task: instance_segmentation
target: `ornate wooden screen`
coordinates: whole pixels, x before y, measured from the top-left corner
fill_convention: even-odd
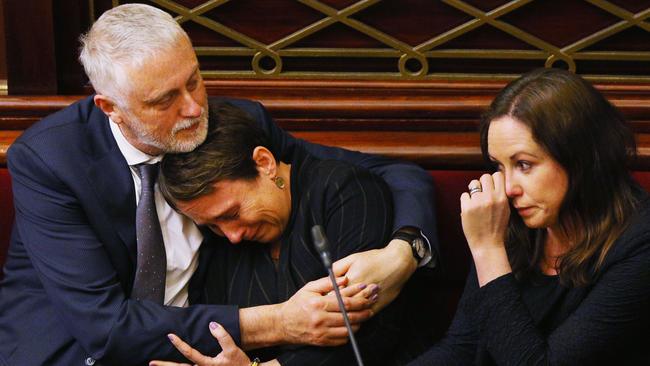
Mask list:
[[[360,1],[348,0],[154,0],[148,2],[173,14],[191,36],[201,61],[204,75],[216,78],[236,78],[401,79],[508,79],[536,67],[564,67],[598,81],[613,80],[631,82],[650,82],[650,2],[646,0],[515,0],[511,1],[497,0],[364,0]],[[91,17],[96,16],[108,8],[125,2],[114,0],[89,0]]]

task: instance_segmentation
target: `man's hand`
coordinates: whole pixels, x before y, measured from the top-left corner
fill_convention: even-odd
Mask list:
[[[247,350],[281,344],[303,344],[321,346],[333,346],[347,343],[347,330],[334,293],[332,283],[328,277],[324,277],[308,283],[289,299],[281,304],[267,305],[240,309],[240,325],[242,336],[242,348]],[[367,286],[362,284],[346,287],[348,279],[340,276],[337,280],[353,330],[357,330],[362,322],[370,318],[373,314],[370,308],[377,299],[378,286],[373,284]]]
[[[278,326],[283,332],[283,338],[292,344],[308,344],[322,346],[333,346],[343,344],[349,340],[343,317],[339,310],[338,303],[334,293],[331,281],[328,276],[308,283],[288,300],[281,304],[278,320]],[[347,278],[342,277],[337,280],[353,331],[357,331],[361,323],[373,316],[370,308],[376,299],[377,285],[367,286],[363,284],[343,288],[347,283]]]
[[[380,288],[380,295],[377,302],[372,307],[373,313],[380,311],[397,297],[406,282],[417,268],[417,263],[413,256],[409,243],[395,238],[384,249],[375,249],[352,254],[335,262],[333,268],[336,276],[346,276],[349,280],[351,285],[362,283],[377,283]]]
[[[169,338],[173,345],[188,359],[198,366],[223,366],[232,365],[249,366],[251,362],[247,355],[237,346],[227,331],[220,325],[212,321],[209,325],[210,332],[217,340],[223,351],[215,357],[205,356],[175,335],[170,333]],[[165,361],[151,361],[148,366],[191,366],[188,364],[183,364]]]

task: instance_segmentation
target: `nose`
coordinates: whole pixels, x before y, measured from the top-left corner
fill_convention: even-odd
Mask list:
[[[521,187],[514,174],[507,172],[504,173],[505,179],[505,188],[506,194],[508,198],[512,198],[518,196],[522,194],[522,190]]]
[[[232,244],[237,244],[242,241],[245,229],[244,227],[232,225],[223,225],[219,228]]]
[[[183,105],[181,111],[183,118],[196,118],[201,115],[202,107],[200,100],[198,95],[195,95],[189,91],[186,90],[183,94]]]

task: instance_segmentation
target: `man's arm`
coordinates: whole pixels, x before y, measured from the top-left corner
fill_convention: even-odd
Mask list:
[[[87,217],[87,209],[77,195],[86,193],[73,192],[64,179],[81,179],[72,177],[60,178],[61,172],[53,170],[47,161],[22,142],[15,142],[8,153],[8,166],[12,175],[17,234],[25,249],[47,296],[66,330],[93,358],[112,364],[143,364],[155,356],[178,360],[182,357],[166,340],[166,334],[175,331],[203,351],[213,348],[213,338],[204,328],[194,326],[219,319],[233,336],[239,337],[238,308],[229,306],[197,306],[185,309],[166,307],[145,301],[141,302],[131,300],[126,297],[115,266],[131,266],[117,261],[130,261],[126,246],[116,237],[112,244],[102,242],[96,233],[113,231],[92,224],[91,220],[105,227],[112,224],[110,217]]]
[[[438,260],[438,251],[437,232],[435,224],[434,193],[431,177],[425,171],[413,164],[395,161],[384,157],[315,144],[296,138],[278,127],[261,104],[245,100],[230,100],[230,102],[247,111],[271,137],[275,154],[285,159],[291,155],[297,146],[304,148],[313,155],[322,159],[333,159],[342,160],[367,169],[383,178],[389,186],[394,204],[393,232],[409,228],[421,232],[429,245],[428,255],[419,263],[414,259],[409,243],[403,240],[391,240],[385,248],[358,253],[336,263],[334,268],[338,276],[346,274],[352,283],[377,283],[381,289],[381,295],[378,302],[373,307],[374,311],[379,311],[394,299],[418,266],[436,267]]]
[[[271,137],[273,146],[273,152],[283,160],[293,154],[293,150],[298,146],[303,148],[318,159],[332,159],[341,160],[362,167],[383,178],[388,185],[392,195],[394,204],[394,210],[393,233],[404,228],[411,227],[419,229],[429,241],[434,256],[431,260],[437,261],[437,232],[435,224],[435,211],[433,183],[430,175],[415,164],[397,161],[381,156],[361,153],[340,148],[315,144],[295,137],[278,127],[263,106],[259,103],[241,100],[236,100],[234,103],[253,115],[254,118]]]

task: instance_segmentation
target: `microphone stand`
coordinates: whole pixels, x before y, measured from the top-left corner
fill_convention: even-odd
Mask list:
[[[337,299],[339,308],[343,316],[345,325],[347,329],[355,357],[358,365],[363,366],[363,363],[354,334],[351,327],[348,315],[343,302],[342,297],[333,272],[332,263],[329,253],[329,245],[323,229],[319,224],[312,227],[312,235],[314,242],[316,248],[321,257],[322,261],[328,272],[329,277],[332,282],[334,291]]]

